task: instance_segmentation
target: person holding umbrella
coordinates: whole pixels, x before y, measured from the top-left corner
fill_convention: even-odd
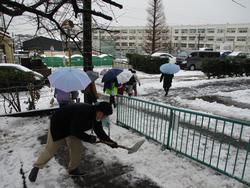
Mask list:
[[[170,88],[172,85],[172,81],[174,77],[174,74],[180,71],[180,67],[178,65],[166,63],[167,64],[164,64],[160,66],[160,70],[162,73],[160,79],[160,83],[163,79],[163,87],[165,92],[165,96],[167,96]]]
[[[115,109],[116,107],[115,97],[118,93],[118,86],[119,88],[118,78],[117,78],[119,74],[120,74],[124,71],[122,69],[112,68],[113,69],[109,69],[104,75],[102,79],[102,82],[104,82],[104,86],[103,89],[104,93],[106,93],[110,95],[110,104],[114,106]]]
[[[50,122],[50,126],[48,131],[47,142],[45,147],[33,165],[33,167],[29,175],[29,180],[35,183],[39,170],[43,168],[55,154],[61,145],[66,142],[69,148],[70,159],[68,167],[68,171],[70,175],[75,176],[84,175],[79,171],[78,167],[80,163],[82,146],[82,142],[96,143],[97,137],[98,137],[100,141],[108,145],[113,148],[117,148],[118,144],[111,139],[103,130],[102,121],[107,117],[113,113],[111,105],[107,102],[99,102],[98,104],[92,105],[84,103],[69,104],[63,108],[61,108],[52,115]],[[90,134],[84,133],[87,131],[92,129],[97,136]]]
[[[55,99],[56,98],[60,108],[61,108],[69,104],[70,102],[70,92],[66,92],[61,90],[57,88],[55,88],[54,95]]]
[[[118,93],[118,89],[119,85],[117,80],[115,77],[114,79],[106,82],[104,82],[104,86],[103,91],[108,94],[110,95],[110,104],[114,106],[115,109],[116,107],[115,97]]]
[[[160,79],[160,83],[163,79],[163,87],[165,92],[165,96],[169,95],[168,94],[168,92],[172,84],[172,80],[174,76],[173,74],[166,74],[162,73]]]

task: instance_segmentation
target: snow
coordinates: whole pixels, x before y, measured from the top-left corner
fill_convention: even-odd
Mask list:
[[[162,151],[160,145],[148,140],[147,139],[138,152],[129,155],[124,149],[113,149],[101,144],[94,145],[82,142],[89,151],[93,151],[98,158],[102,159],[106,164],[116,160],[121,163],[130,165],[134,167],[134,171],[132,173],[150,178],[162,187],[184,188],[182,187],[203,188],[231,187],[238,188],[244,187],[244,185],[235,180],[223,175],[219,175],[216,171],[167,150]],[[37,157],[44,146],[36,138],[45,134],[49,125],[49,117],[32,117],[28,118],[0,117],[0,146],[0,165],[1,169],[0,180],[0,187],[6,187],[17,188],[22,187],[23,183],[22,177],[20,173],[21,163],[23,163],[23,169],[27,177],[34,161]],[[195,99],[183,98],[179,96],[173,96],[173,99],[187,106],[192,109],[214,114],[250,121],[250,110],[233,106],[228,106],[215,102],[210,102],[197,98]],[[62,166],[58,164],[54,158],[53,158],[44,169],[40,171],[36,183],[31,183],[26,179],[27,187],[37,187],[41,188],[54,187],[77,187],[71,179],[67,177],[67,170]],[[182,88],[189,88],[218,81],[231,80],[250,79],[250,78],[238,78],[212,79],[210,80],[206,79],[203,73],[199,71],[181,71],[175,75],[171,89]],[[131,146],[138,141],[145,138],[116,125],[116,112],[111,117],[111,137],[121,145]],[[142,84],[138,89],[138,93],[147,99],[147,95],[153,92],[162,90],[162,83],[159,83],[160,74],[152,75],[146,74],[139,71],[136,73],[140,79]],[[215,95],[227,97],[231,97],[235,101],[249,104],[250,88],[228,92],[222,91],[215,92]],[[37,104],[37,109],[43,109],[51,106],[50,101],[53,97],[53,89],[45,87],[41,91],[41,97]],[[22,91],[21,98],[22,109],[28,108],[25,102],[27,93]],[[98,92],[102,93],[102,86],[101,79],[97,79],[97,88]],[[94,70],[98,72],[107,67],[101,67]],[[162,96],[158,96],[159,101],[163,103]],[[0,112],[2,115],[5,111],[1,108]],[[82,93],[80,95],[81,101],[83,98]],[[57,105],[56,101],[53,106]]]

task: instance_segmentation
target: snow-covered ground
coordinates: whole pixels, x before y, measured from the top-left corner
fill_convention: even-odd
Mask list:
[[[199,71],[180,71],[175,77],[168,97],[164,97],[162,85],[159,81],[160,75],[151,75],[140,72],[137,73],[142,83],[138,90],[140,98],[157,102],[171,104],[175,104],[180,107],[186,107],[209,113],[250,121],[250,109],[237,106],[229,106],[219,102],[209,102],[200,97],[213,95],[223,97],[229,97],[234,102],[249,104],[250,86],[242,82],[248,82],[250,78],[206,79],[204,75]],[[146,141],[137,153],[129,155],[123,149],[112,149],[103,145],[93,145],[84,143],[88,150],[94,152],[97,157],[101,159],[106,163],[116,160],[121,163],[130,165],[134,167],[133,173],[144,175],[150,178],[162,187],[171,187],[175,188],[192,187],[203,188],[232,187],[247,187],[233,179],[219,174],[213,170],[188,159],[178,156],[173,152],[167,150],[162,151],[159,145]],[[0,165],[1,169],[0,178],[0,187],[13,188],[23,187],[23,180],[20,173],[21,163],[23,163],[23,167],[26,177],[34,161],[43,147],[37,139],[40,136],[45,134],[49,124],[48,117],[25,118],[1,117],[0,122]],[[71,178],[66,178],[67,170],[58,164],[54,158],[48,164],[48,168],[44,168],[40,173],[36,183],[30,183],[26,178],[27,187],[76,187]],[[111,137],[120,144],[130,146],[143,138],[139,136],[115,125],[116,119],[116,114],[114,113],[111,118]],[[45,87],[41,91],[41,97],[37,104],[38,109],[47,108],[51,106],[50,101],[53,96],[53,89]],[[243,83],[234,87],[221,84],[228,82],[238,82]],[[97,88],[98,92],[102,93],[102,86],[101,79],[97,79]],[[209,86],[213,84],[215,89],[209,88],[204,90],[203,85]],[[21,97],[26,100],[26,93],[22,92]],[[22,102],[22,110],[28,106]],[[104,67],[94,69],[100,72]],[[0,113],[3,114],[3,109],[1,106]],[[84,98],[81,93],[81,100]],[[198,90],[193,91],[194,88]]]

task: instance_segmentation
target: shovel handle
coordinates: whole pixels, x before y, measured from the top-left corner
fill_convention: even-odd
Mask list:
[[[107,141],[100,140],[95,143],[103,143],[108,145],[112,145],[114,143]],[[129,148],[121,145],[117,145],[117,147],[122,148],[127,150],[131,149]]]

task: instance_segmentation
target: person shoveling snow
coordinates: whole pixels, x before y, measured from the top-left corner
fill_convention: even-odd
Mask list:
[[[84,132],[92,129],[100,140],[114,149],[120,146],[114,141],[104,132],[101,121],[102,120],[113,113],[112,108],[110,104],[106,102],[100,102],[95,105],[83,104],[72,104],[60,109],[53,114],[51,118],[50,127],[48,131],[48,135],[47,142],[45,148],[40,155],[34,164],[32,169],[29,175],[29,180],[35,183],[39,169],[42,169],[46,164],[54,155],[57,151],[60,145],[66,141],[67,144],[70,150],[70,159],[68,167],[69,174],[73,176],[77,176],[83,174],[79,171],[78,167],[80,163],[82,145],[81,141],[92,143],[96,143],[96,136],[87,134]]]

